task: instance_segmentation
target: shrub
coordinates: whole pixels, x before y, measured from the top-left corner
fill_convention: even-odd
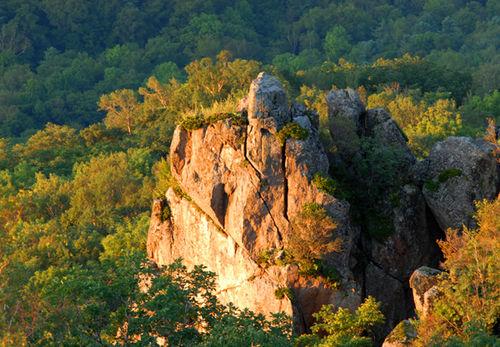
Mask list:
[[[322,206],[316,203],[309,203],[304,206],[302,211],[291,221],[292,229],[289,239],[287,241],[286,248],[294,262],[298,264],[302,272],[307,273],[319,273],[319,262],[325,254],[332,252],[337,252],[341,250],[341,238],[335,238],[334,232],[337,226],[333,219]]]
[[[236,112],[237,106],[237,100],[233,98],[228,98],[227,100],[220,102],[216,101],[209,107],[198,110],[193,110],[186,112],[178,124],[179,126],[188,131],[196,130],[223,120],[230,120],[235,125],[242,126],[247,124],[247,120],[246,113],[242,112]]]
[[[285,125],[277,134],[278,139],[281,144],[285,143],[287,139],[292,138],[298,140],[305,140],[308,138],[309,134],[308,130],[301,127],[298,123],[292,122],[290,122]]]
[[[365,336],[371,332],[374,327],[383,323],[384,317],[380,309],[380,303],[376,301],[373,297],[368,297],[358,308],[354,313],[344,308],[340,308],[334,312],[332,305],[324,305],[321,310],[313,315],[317,322],[311,328],[312,334],[300,336],[297,340],[297,346],[372,346],[372,340]]]
[[[438,288],[441,294],[433,304],[433,310],[420,321],[418,329],[420,344],[425,345],[477,345],[469,343],[480,335],[486,336],[494,332],[500,311],[500,292],[498,286],[498,276],[500,269],[498,258],[500,251],[500,244],[497,233],[500,229],[500,196],[493,201],[484,201],[477,204],[477,229],[453,230],[449,229],[446,233],[446,241],[438,241],[445,259],[442,265],[445,271],[438,284]]]
[[[260,265],[264,265],[269,264],[273,257],[275,253],[275,249],[265,249],[267,250],[263,250],[258,254],[256,262]]]
[[[286,296],[289,300],[293,301],[294,297],[293,291],[291,288],[285,287],[278,287],[275,291],[275,297],[280,300],[284,299]]]
[[[321,191],[327,193],[333,196],[337,188],[337,184],[336,183],[332,178],[323,176],[321,173],[316,173],[314,176],[312,181],[315,186]]]
[[[194,113],[194,114],[184,116],[179,122],[178,125],[184,129],[188,131],[190,131],[202,128],[206,125],[204,116],[202,114],[198,113]]]

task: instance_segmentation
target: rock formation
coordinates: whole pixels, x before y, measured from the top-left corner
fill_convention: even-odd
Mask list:
[[[297,328],[302,331],[311,324],[311,314],[327,303],[355,308],[362,298],[359,287],[353,278],[349,263],[357,231],[350,223],[348,203],[319,190],[311,181],[316,174],[328,176],[328,161],[318,138],[318,131],[303,108],[297,107],[289,108],[286,94],[276,78],[263,73],[252,83],[246,102],[248,125],[238,125],[227,119],[190,132],[177,126],[171,143],[170,158],[172,174],[179,185],[178,189],[169,188],[164,200],[155,201],[148,239],[148,254],[157,264],[167,264],[182,256],[186,265],[203,264],[217,275],[219,296],[223,302],[231,302],[264,314],[278,311],[293,312]],[[306,203],[316,203],[325,208],[337,223],[336,233],[342,240],[342,252],[329,256],[329,264],[336,267],[342,278],[342,290],[336,290],[319,278],[307,278],[298,274],[296,266],[261,266],[257,260],[263,252],[282,249],[290,232],[290,220],[300,212]],[[293,121],[308,133],[306,139],[289,138],[281,142],[277,132]],[[293,288],[294,300],[276,298],[275,291],[283,287]],[[162,218],[166,207],[170,211],[167,218]]]
[[[496,160],[493,154],[494,146],[483,140],[476,140],[465,137],[451,137],[443,141],[437,143],[432,149],[428,157],[419,164],[416,169],[418,175],[424,184],[424,195],[427,202],[442,229],[453,228],[459,228],[463,225],[473,227],[474,201],[493,198],[497,195],[499,181]]]
[[[418,267],[425,264],[437,265],[439,251],[435,242],[438,232],[433,216],[429,214],[422,192],[416,180],[412,179],[413,167],[417,161],[407,145],[407,139],[396,123],[384,109],[365,110],[355,90],[332,90],[327,97],[330,124],[330,132],[339,154],[332,158],[332,162],[346,167],[351,177],[360,182],[367,178],[359,176],[359,172],[354,168],[357,162],[370,153],[370,148],[366,149],[360,144],[364,141],[377,141],[379,147],[386,147],[397,152],[397,164],[390,169],[398,171],[396,175],[404,184],[393,193],[387,188],[377,199],[377,214],[386,216],[391,233],[383,238],[369,237],[368,232],[363,232],[359,249],[362,253],[360,258],[366,263],[360,274],[359,282],[363,284],[364,294],[373,296],[383,303],[383,312],[386,317],[386,331],[413,312],[413,305],[408,280],[412,272]],[[396,200],[396,204],[391,201]]]
[[[425,317],[432,307],[433,300],[439,294],[436,286],[438,282],[438,275],[442,272],[440,271],[429,267],[423,266],[414,271],[410,278],[409,284],[412,289],[415,306],[417,312],[420,317]]]
[[[169,156],[171,172],[175,182],[162,198],[154,201],[148,240],[148,256],[158,264],[168,264],[181,257],[187,266],[202,264],[217,275],[218,296],[221,300],[265,314],[281,311],[292,314],[297,332],[306,331],[313,322],[312,315],[324,304],[355,309],[368,294],[381,301],[387,324],[379,333],[381,338],[397,324],[413,315],[415,305],[419,313],[425,311],[426,299],[429,303],[432,286],[427,288],[428,271],[420,266],[437,266],[440,253],[435,241],[447,227],[470,223],[474,199],[495,197],[498,185],[497,166],[487,143],[464,138],[451,138],[436,145],[426,160],[418,163],[407,145],[405,136],[387,112],[381,109],[366,110],[356,92],[350,89],[333,91],[328,94],[329,128],[336,151],[328,157],[319,140],[318,116],[303,106],[289,103],[286,93],[277,79],[263,72],[252,83],[247,97],[240,102],[241,121],[230,116],[194,130],[177,127],[174,133]],[[342,165],[353,182],[364,179],[355,168],[355,162],[370,154],[362,141],[376,141],[381,146],[397,150],[399,156],[393,173],[402,182],[393,189],[382,190],[376,201],[377,209],[387,219],[391,232],[383,237],[375,237],[353,216],[351,205],[314,183],[317,177],[328,178],[333,169]],[[325,254],[324,263],[339,274],[339,283],[335,286],[321,275],[304,275],[293,262],[282,261],[292,231],[293,220],[311,203],[321,206],[336,222],[335,236],[342,242],[342,251]],[[290,288],[292,295],[275,295],[281,288]],[[263,254],[273,259],[262,262]],[[362,218],[369,211],[357,211]],[[410,285],[416,300],[414,306]]]

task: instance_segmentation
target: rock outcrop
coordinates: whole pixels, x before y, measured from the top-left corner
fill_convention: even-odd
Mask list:
[[[395,327],[383,342],[382,347],[401,347],[412,346],[413,342],[417,336],[417,332],[415,327],[410,320],[403,320]]]
[[[251,85],[249,95],[241,107],[248,115],[248,124],[237,124],[230,119],[219,121],[199,129],[188,131],[180,127],[175,130],[171,144],[170,157],[172,175],[178,183],[177,189],[169,188],[164,200],[155,202],[148,239],[148,254],[157,264],[167,264],[182,256],[186,265],[203,264],[217,275],[219,297],[224,302],[232,302],[241,307],[247,307],[257,312],[266,314],[279,311],[293,313],[297,330],[302,331],[312,324],[311,314],[325,304],[355,308],[361,301],[360,289],[350,269],[351,256],[357,234],[349,219],[349,204],[318,189],[312,182],[314,175],[328,176],[328,160],[318,138],[318,130],[302,107],[289,107],[286,95],[279,81],[272,76],[262,73]],[[342,278],[341,290],[334,289],[320,278],[306,278],[298,273],[296,266],[264,266],[258,263],[259,255],[266,251],[283,249],[291,229],[290,222],[308,203],[320,204],[337,222],[336,235],[342,239],[342,252],[328,256],[328,263],[336,268]],[[308,135],[303,139],[288,138],[283,140],[278,131],[291,122],[298,124]],[[281,287],[293,288],[295,301],[276,298],[274,292]],[[168,218],[162,218],[164,209],[169,209]]]
[[[440,226],[444,230],[451,228],[459,228],[463,225],[470,227],[474,226],[473,216],[475,209],[474,202],[478,200],[495,198],[498,191],[499,180],[496,160],[493,152],[495,147],[484,140],[476,140],[465,137],[451,137],[434,145],[428,157],[419,164],[416,169],[419,178],[423,184],[423,191],[426,201],[436,218]]]
[[[439,280],[438,275],[442,272],[440,271],[429,267],[423,266],[414,271],[410,278],[409,284],[412,289],[415,307],[417,312],[420,317],[425,317],[432,307],[434,299],[438,296],[438,291],[436,286]]]
[[[398,156],[390,170],[396,172],[395,176],[406,183],[391,193],[390,189],[384,189],[377,198],[376,215],[385,215],[387,228],[392,230],[389,234],[381,238],[370,237],[368,229],[363,231],[359,248],[366,266],[362,269],[359,281],[363,283],[364,295],[372,295],[383,303],[382,309],[386,319],[386,332],[397,323],[411,315],[413,307],[408,281],[412,272],[421,265],[436,264],[439,258],[439,250],[435,242],[438,232],[433,216],[429,214],[424,197],[417,181],[412,179],[413,168],[417,160],[408,147],[406,137],[396,123],[384,109],[365,109],[354,90],[332,90],[327,97],[330,132],[338,153],[331,159],[334,164],[344,166],[356,183],[367,179],[359,175],[360,170],[356,168],[357,163],[370,154],[371,147],[362,144],[377,142],[377,148],[385,148]],[[370,212],[363,210],[358,212],[362,215]]]
[[[436,145],[426,160],[418,163],[409,148],[403,133],[384,109],[366,110],[356,92],[350,89],[331,91],[327,97],[330,132],[335,150],[327,155],[319,139],[318,115],[301,105],[290,104],[280,81],[262,72],[252,83],[248,95],[238,106],[242,119],[227,117],[195,130],[187,130],[179,126],[175,129],[169,155],[172,176],[175,182],[162,199],[154,201],[147,248],[149,257],[161,266],[182,257],[187,266],[202,264],[217,274],[218,297],[225,303],[230,302],[263,314],[283,311],[293,316],[297,332],[307,331],[313,323],[312,314],[326,304],[355,309],[369,294],[381,302],[387,325],[379,331],[380,342],[396,324],[412,316],[415,308],[420,315],[425,315],[436,294],[436,270],[420,266],[437,266],[441,254],[435,241],[445,228],[471,224],[474,200],[495,197],[499,185],[496,161],[487,142],[465,138],[451,138]],[[309,203],[322,207],[336,221],[335,237],[341,240],[343,250],[324,255],[324,264],[339,274],[340,279],[336,286],[320,275],[304,275],[294,262],[283,262],[283,255],[291,236],[293,221]],[[325,179],[340,166],[354,183],[367,181],[355,163],[369,156],[379,159],[373,148],[397,153],[389,172],[399,180],[387,189],[380,189],[371,204],[358,206],[354,220],[350,203],[332,195],[332,191],[317,185],[317,177]],[[389,232],[382,237],[372,234],[368,224],[362,223],[374,216],[383,217]],[[294,293],[289,297],[274,294],[285,286]],[[386,346],[406,345],[407,341],[386,341]],[[274,260],[262,262],[263,254]]]

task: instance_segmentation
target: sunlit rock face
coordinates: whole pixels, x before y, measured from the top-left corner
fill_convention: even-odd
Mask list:
[[[445,227],[468,221],[474,199],[492,196],[498,187],[497,166],[486,143],[464,138],[453,138],[436,145],[428,159],[418,163],[407,145],[405,136],[387,112],[381,109],[367,110],[354,90],[334,90],[327,95],[329,129],[333,142],[343,143],[329,160],[319,139],[318,114],[290,101],[278,79],[262,72],[252,83],[248,94],[238,105],[245,121],[229,118],[189,131],[177,126],[170,148],[169,161],[176,186],[169,189],[162,198],[154,201],[148,240],[148,256],[159,265],[169,264],[180,257],[190,267],[201,263],[217,275],[217,294],[221,301],[268,315],[275,312],[283,311],[293,316],[296,332],[304,332],[314,323],[311,315],[325,304],[355,309],[368,295],[380,300],[387,324],[378,332],[380,338],[401,321],[413,315],[415,307],[409,282],[411,274],[422,265],[437,266],[440,254],[435,241]],[[381,208],[390,218],[392,233],[381,239],[370,237],[352,217],[349,203],[319,189],[314,182],[316,176],[328,177],[330,166],[343,164],[346,168],[364,154],[358,144],[367,139],[377,139],[381,145],[399,149],[401,155],[397,174],[406,179],[393,197],[388,192],[380,198]],[[280,260],[291,234],[291,223],[309,203],[319,204],[336,222],[335,237],[342,240],[341,251],[325,255],[325,263],[339,274],[339,285],[334,286],[323,278],[300,274],[297,266]],[[429,180],[439,180],[439,175],[450,168],[460,168],[460,175],[453,174],[435,191],[429,191],[424,183]],[[293,122],[306,136],[283,137],[282,131]],[[276,289],[290,288],[294,296],[280,298],[275,295]],[[271,252],[274,261],[262,263],[262,254]],[[440,206],[450,199],[458,201],[458,206]],[[459,182],[463,191],[455,189]]]
[[[349,265],[358,230],[350,226],[349,204],[317,189],[312,181],[315,174],[328,175],[328,159],[319,141],[317,125],[305,108],[295,105],[289,106],[287,96],[279,80],[263,72],[253,81],[248,95],[240,106],[247,115],[248,124],[237,124],[230,120],[223,120],[189,132],[179,127],[175,130],[169,156],[172,174],[181,189],[169,189],[164,198],[154,202],[148,241],[148,254],[158,265],[168,264],[181,256],[187,266],[202,264],[217,274],[218,296],[224,302],[232,302],[238,306],[266,314],[283,311],[293,315],[296,329],[302,331],[312,324],[311,314],[325,304],[355,308],[361,301],[359,286],[354,280]],[[328,260],[342,276],[342,289],[334,289],[320,278],[306,278],[298,274],[296,266],[261,266],[257,261],[260,254],[271,249],[282,249],[290,232],[290,222],[308,202],[320,204],[334,217],[338,225],[336,231],[343,242],[342,252],[330,255]],[[278,133],[284,126],[293,121],[307,131],[307,138],[301,140],[292,138],[280,140]],[[293,288],[294,302],[287,298],[279,299],[275,296],[276,288]]]

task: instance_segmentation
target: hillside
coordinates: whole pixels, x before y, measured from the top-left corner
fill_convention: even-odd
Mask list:
[[[499,180],[500,64],[498,48],[500,6],[497,1],[318,1],[198,1],[6,0],[0,2],[0,345],[149,345],[167,343],[173,346],[315,346],[384,345],[493,346],[498,343]]]

